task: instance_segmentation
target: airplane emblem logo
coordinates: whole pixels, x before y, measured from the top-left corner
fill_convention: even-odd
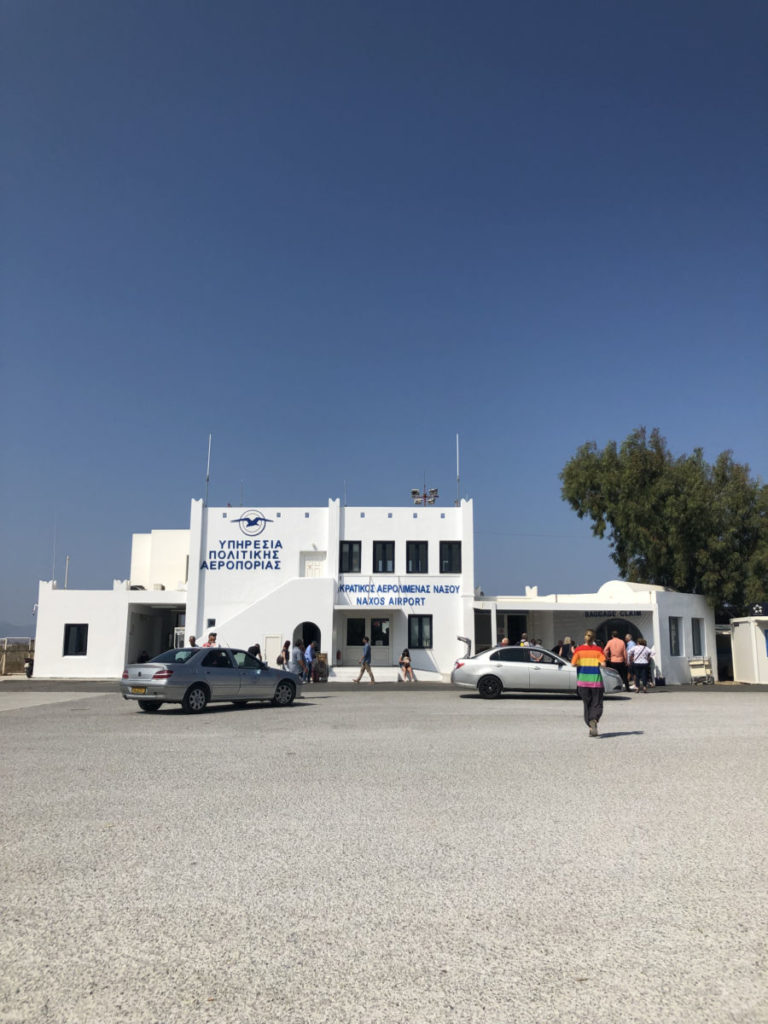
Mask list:
[[[258,510],[254,509],[250,509],[237,519],[232,520],[232,522],[238,523],[243,534],[249,537],[253,537],[257,536],[263,532],[267,523],[274,521],[267,518]]]

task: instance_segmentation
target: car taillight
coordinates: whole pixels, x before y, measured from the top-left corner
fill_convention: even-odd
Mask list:
[[[122,675],[122,679],[127,679],[129,678],[129,674],[127,670],[125,670]]]
[[[172,670],[165,668],[158,671],[154,674],[152,678],[156,680],[168,679],[172,676],[173,672]]]
[[[463,667],[464,663],[463,661],[456,661],[454,668],[459,668]]]

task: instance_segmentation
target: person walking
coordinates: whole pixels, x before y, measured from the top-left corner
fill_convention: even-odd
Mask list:
[[[301,639],[297,644],[299,651],[299,674],[303,682],[306,681],[306,654],[305,656],[306,646]]]
[[[577,692],[583,703],[585,721],[589,728],[590,737],[598,737],[598,724],[602,715],[603,707],[604,689],[600,668],[605,662],[605,656],[600,646],[595,643],[595,633],[588,629],[584,638],[584,643],[576,647],[572,657],[572,663],[577,669]]]
[[[311,684],[315,681],[315,664],[314,641],[311,641],[307,646],[304,653],[306,666],[306,681]]]
[[[371,668],[371,645],[368,637],[363,637],[363,649],[362,656],[359,663],[361,667],[359,675],[355,682],[358,685],[361,680],[363,675],[366,670],[370,678],[370,685],[374,685],[375,682]]]
[[[626,647],[625,643],[619,636],[617,631],[611,632],[611,638],[605,646],[604,651],[607,666],[615,670],[621,678],[624,689],[628,690],[627,676],[626,671]]]
[[[294,642],[290,649],[288,664],[288,671],[299,676],[301,672],[302,654],[298,642]]]
[[[635,641],[631,633],[625,634],[626,660],[627,682],[627,690],[635,691],[637,688],[634,681],[634,672],[632,664],[632,658],[631,654],[632,650],[636,645]]]
[[[291,645],[290,641],[286,640],[283,645],[280,654],[277,658],[277,666],[284,666],[287,670],[291,659]]]
[[[648,691],[650,661],[653,656],[653,650],[647,646],[644,639],[641,635],[637,641],[631,652],[632,664],[634,672],[637,691],[647,693]]]

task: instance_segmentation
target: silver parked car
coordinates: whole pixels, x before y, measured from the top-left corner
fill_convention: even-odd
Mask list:
[[[289,706],[301,692],[301,681],[298,676],[284,669],[273,669],[245,651],[221,647],[208,648],[179,648],[158,655],[146,662],[127,665],[122,677],[121,688],[123,698],[137,701],[143,711],[151,712],[159,709],[163,703],[180,703],[186,713],[202,712],[209,702],[230,701],[241,706],[252,700],[269,701],[278,706]]]
[[[481,697],[492,699],[498,697],[505,691],[558,692],[577,693],[576,668],[553,653],[539,647],[499,646],[470,657],[457,660],[451,674],[451,681],[459,686],[477,690]],[[623,688],[622,680],[615,670],[602,667],[601,672],[606,693]]]

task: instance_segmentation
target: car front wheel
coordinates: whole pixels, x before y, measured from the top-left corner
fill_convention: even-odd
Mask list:
[[[485,699],[495,699],[501,696],[503,688],[501,681],[497,677],[491,676],[486,676],[481,679],[478,684],[478,691],[481,697]]]
[[[290,682],[285,680],[278,683],[275,692],[272,703],[277,706],[288,706],[293,703],[295,696],[295,686]]]
[[[145,712],[157,712],[164,702],[152,700],[139,700],[138,703],[140,709]]]
[[[208,702],[208,694],[205,687],[200,684],[193,684],[186,692],[182,701],[182,708],[185,713],[199,713],[204,710]]]

